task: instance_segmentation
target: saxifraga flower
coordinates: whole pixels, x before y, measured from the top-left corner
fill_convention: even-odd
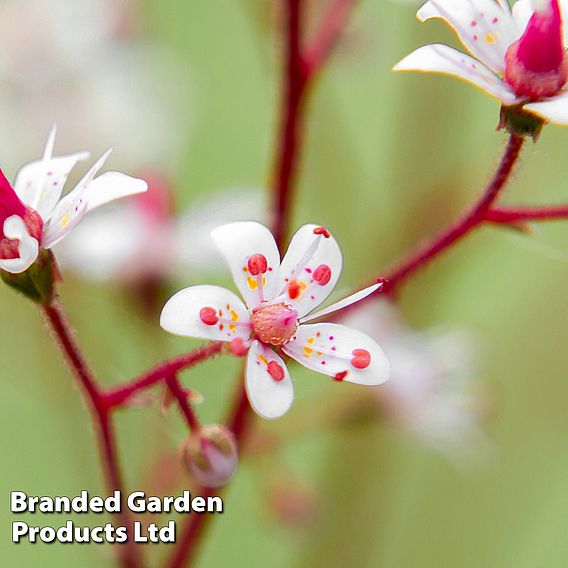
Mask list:
[[[294,236],[282,263],[274,238],[267,228],[257,222],[238,222],[219,227],[212,232],[213,239],[226,261],[244,301],[227,289],[209,285],[193,286],[180,291],[169,300],[162,311],[161,326],[174,334],[229,342],[233,351],[238,354],[247,353],[245,380],[249,400],[256,411],[266,418],[276,418],[286,413],[293,401],[294,391],[289,372],[282,355],[290,357],[309,369],[331,376],[336,380],[372,386],[380,384],[387,380],[391,368],[380,346],[367,335],[348,327],[332,323],[305,324],[310,321],[359,301],[379,289],[382,284],[375,284],[316,313],[308,315],[327,298],[334,288],[342,269],[342,256],[336,241],[324,227],[311,224],[302,226]]]

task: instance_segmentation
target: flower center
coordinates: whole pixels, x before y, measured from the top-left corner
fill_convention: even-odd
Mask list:
[[[506,64],[505,79],[512,87],[518,96],[534,99],[556,95],[568,81],[568,61],[563,42],[562,31],[562,20],[557,0],[544,0],[541,8],[536,10],[530,20],[522,37],[510,46],[506,54]]]
[[[275,346],[280,346],[286,344],[294,335],[298,327],[298,312],[283,302],[278,304],[272,304],[258,307],[253,310],[251,319],[254,333],[259,340],[264,343]]]
[[[35,238],[40,244],[43,228],[43,221],[40,215],[33,209],[29,207],[25,207],[25,211],[22,218],[31,237]],[[9,239],[4,236],[3,227],[3,223],[0,227],[0,259],[10,259],[19,257],[19,241],[15,239]]]

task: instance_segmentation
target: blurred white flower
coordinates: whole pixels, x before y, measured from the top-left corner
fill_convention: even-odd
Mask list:
[[[457,465],[469,465],[480,457],[484,457],[492,445],[481,424],[487,412],[487,400],[476,381],[478,355],[474,339],[465,331],[443,331],[417,332],[407,327],[403,322],[398,310],[384,299],[378,299],[365,304],[348,318],[348,324],[362,330],[381,343],[391,363],[391,380],[376,392],[381,411],[396,424],[400,425],[415,435],[430,447]]]
[[[62,243],[56,250],[62,271],[70,271],[89,280],[134,283],[147,279],[171,279],[180,274],[208,274],[221,268],[223,262],[212,242],[210,233],[219,223],[224,224],[251,217],[249,212],[256,211],[256,220],[265,222],[267,217],[266,191],[250,189],[226,189],[215,192],[211,197],[196,204],[180,215],[175,214],[173,204],[173,194],[170,182],[159,172],[154,170],[138,174],[148,183],[149,189],[145,194],[124,200],[92,215],[77,228],[74,239]]]
[[[174,57],[155,41],[150,41],[136,33],[137,22],[136,3],[132,0],[118,2],[112,0],[37,0],[4,0],[0,5],[0,117],[4,132],[25,132],[26,136],[11,136],[0,140],[3,164],[11,166],[21,162],[39,144],[33,134],[57,121],[66,136],[61,140],[63,147],[80,145],[96,149],[101,140],[111,140],[117,145],[130,151],[121,158],[121,165],[129,169],[157,163],[170,167],[180,161],[188,126],[187,89]]]

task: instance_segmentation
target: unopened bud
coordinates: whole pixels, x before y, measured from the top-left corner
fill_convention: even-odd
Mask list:
[[[225,484],[231,479],[235,472],[238,460],[237,447],[232,433],[225,427],[216,424],[203,427],[197,432],[190,435],[183,448],[183,458],[187,469],[192,477],[200,484],[206,487],[219,487]]]

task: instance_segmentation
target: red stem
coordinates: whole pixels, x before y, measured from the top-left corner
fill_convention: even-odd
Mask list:
[[[223,342],[211,342],[188,353],[163,362],[146,372],[136,379],[128,383],[121,385],[110,390],[105,393],[106,404],[110,407],[117,407],[123,405],[134,395],[140,391],[153,386],[160,381],[166,379],[182,370],[190,368],[219,354],[222,350],[223,346]]]
[[[480,198],[464,216],[442,233],[430,244],[412,255],[384,276],[389,284],[388,289],[391,293],[410,276],[427,265],[441,253],[447,250],[462,238],[478,227],[484,222],[486,214],[499,196],[512,174],[524,143],[525,138],[511,133],[507,144],[506,149],[496,172]]]
[[[561,205],[559,206],[528,207],[502,208],[494,208],[488,211],[485,216],[485,221],[496,224],[511,224],[534,221],[564,220],[568,218],[568,205]]]
[[[275,227],[273,232],[276,242],[280,246],[286,238],[290,213],[290,207],[299,158],[298,143],[301,133],[303,114],[302,110],[303,95],[305,90],[307,78],[305,67],[300,50],[302,0],[288,0],[288,9],[286,82],[284,92],[284,110],[282,114],[281,133],[279,137],[279,146],[276,153],[274,192]]]
[[[310,51],[308,66],[301,55],[302,0],[287,0],[288,9],[287,32],[287,60],[281,128],[275,162],[274,195],[275,224],[273,232],[278,248],[282,250],[287,236],[291,204],[300,155],[304,95],[311,81],[322,66],[344,24],[350,11],[346,5],[355,2],[335,2],[332,8],[341,5],[341,13],[333,15],[331,9],[325,20],[322,28]],[[210,515],[197,515],[188,518],[181,530],[179,544],[167,564],[168,568],[190,567],[195,559]],[[227,423],[233,433],[238,444],[242,445],[249,429],[251,414],[251,409],[244,385],[245,380],[241,379]],[[202,494],[207,496],[212,494],[211,490],[205,490]]]
[[[306,50],[305,62],[306,72],[310,76],[318,72],[328,58],[346,25],[357,0],[333,0],[330,5],[324,17],[318,33]]]
[[[115,436],[111,418],[103,393],[94,376],[87,365],[59,306],[55,303],[41,307],[70,366],[85,394],[91,408],[93,420],[98,437],[98,443],[104,467],[107,489],[109,494],[119,490],[121,498],[125,495],[120,467],[117,456]],[[142,563],[138,549],[133,541],[129,538],[126,544],[118,544],[121,566],[125,568],[141,568]],[[122,525],[131,529],[130,519],[122,502],[120,517],[120,521]]]
[[[188,400],[187,394],[181,386],[176,374],[172,373],[166,377],[166,383],[171,393],[176,400],[181,413],[183,416],[188,426],[190,431],[198,431],[200,428],[200,423],[198,417],[189,403]]]

